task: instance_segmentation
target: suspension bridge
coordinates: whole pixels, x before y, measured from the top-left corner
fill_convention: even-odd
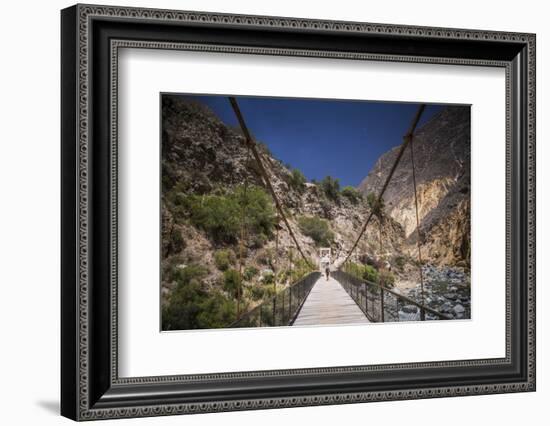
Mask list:
[[[313,271],[261,303],[250,311],[241,314],[238,307],[238,319],[228,327],[299,326],[361,324],[373,322],[443,320],[451,319],[443,314],[432,309],[425,305],[422,267],[421,244],[414,159],[413,136],[421,116],[425,108],[425,104],[420,105],[404,137],[396,158],[376,199],[375,206],[382,204],[384,194],[407,148],[409,148],[412,166],[418,239],[418,259],[421,295],[419,300],[414,300],[393,289],[386,287],[383,282],[373,282],[355,276],[351,270],[351,259],[373,218],[379,214],[375,208],[371,209],[355,241],[341,261],[330,260],[330,250],[321,249],[320,256],[321,260],[317,268],[312,265],[299,243],[271,182],[262,157],[250,133],[237,101],[234,97],[228,97],[245,139],[248,156],[252,155],[261,175],[263,181],[275,204],[278,218],[282,220],[298,252],[305,262]],[[242,274],[244,243],[246,233],[243,225],[239,255],[239,270]],[[247,212],[243,206],[242,215],[242,223]],[[278,233],[275,244],[278,250]],[[239,294],[237,298],[239,304],[240,298]]]

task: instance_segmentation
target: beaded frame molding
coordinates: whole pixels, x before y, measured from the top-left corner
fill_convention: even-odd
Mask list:
[[[62,301],[61,414],[75,420],[86,420],[256,409],[528,391],[535,391],[535,35],[517,33],[254,16],[88,5],[78,5],[62,10]],[[382,61],[484,66],[505,68],[506,76],[506,352],[505,358],[398,364],[352,366],[194,375],[118,378],[117,273],[117,174],[118,52],[120,48],[180,50],[285,56],[302,56],[348,60]],[[410,376],[422,377],[416,384]]]

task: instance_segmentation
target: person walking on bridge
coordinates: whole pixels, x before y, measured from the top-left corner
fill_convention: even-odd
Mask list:
[[[324,272],[326,276],[327,281],[329,280],[330,270],[330,256],[329,258],[330,249],[322,248],[321,251],[320,267],[320,271]]]

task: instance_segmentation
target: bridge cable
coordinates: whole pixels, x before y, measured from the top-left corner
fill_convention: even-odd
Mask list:
[[[414,154],[413,141],[413,137],[411,134],[410,139],[410,149],[412,168],[413,183],[414,191],[415,203],[417,231],[417,246],[418,250],[419,270],[420,274],[421,294],[421,304],[424,305],[424,285],[422,264],[421,249],[421,234],[419,218],[418,203],[417,190],[415,169]],[[424,315],[424,311],[421,309],[421,315]],[[425,318],[421,318],[422,320]]]
[[[413,132],[414,132],[422,114],[425,108],[425,104],[420,104],[418,109],[407,132],[403,138],[403,142],[397,156],[378,196],[375,205],[379,205],[382,202],[383,196],[396,169],[402,157],[405,150],[412,139]],[[371,211],[350,251],[342,263],[346,263],[350,258],[366,230],[368,225],[374,214],[374,210]]]
[[[237,101],[234,97],[229,97],[229,100],[238,120],[239,124],[244,135],[247,146],[251,149],[253,155],[257,163],[261,173],[265,181],[266,185],[274,200],[276,207],[286,226],[292,239],[305,262],[309,267],[313,267],[301,248],[295,235],[291,228],[289,223],[285,215],[281,204],[270,181],[260,155],[245,122],[239,107]]]
[[[246,212],[248,204],[248,177],[249,176],[245,175],[242,195],[241,216],[241,236],[239,244],[239,276],[240,282],[239,287],[237,290],[237,318],[240,314],[240,300],[242,296],[243,274],[244,243],[247,238],[246,227]],[[250,163],[250,149],[251,148],[247,147],[246,164]]]

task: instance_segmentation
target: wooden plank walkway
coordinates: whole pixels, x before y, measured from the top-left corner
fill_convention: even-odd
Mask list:
[[[340,284],[334,278],[330,277],[328,282],[323,274],[314,285],[311,291],[303,305],[293,325],[295,326],[310,325],[317,325],[367,323],[369,322],[361,310]]]

